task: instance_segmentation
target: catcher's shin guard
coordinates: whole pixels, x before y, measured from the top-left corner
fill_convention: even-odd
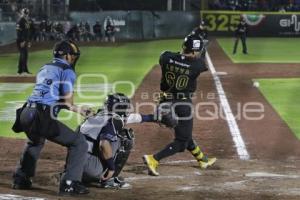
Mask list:
[[[118,152],[118,153],[115,159],[115,172],[113,176],[116,177],[119,175],[126,163],[130,154],[130,150],[126,151],[122,151]]]

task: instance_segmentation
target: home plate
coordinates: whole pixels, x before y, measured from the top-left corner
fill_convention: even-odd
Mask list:
[[[45,200],[45,198],[30,197],[26,197],[17,195],[7,194],[0,194],[0,200]]]
[[[223,76],[228,75],[228,73],[226,72],[216,72],[216,75]]]

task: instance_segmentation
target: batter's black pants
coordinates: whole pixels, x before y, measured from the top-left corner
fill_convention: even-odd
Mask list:
[[[247,54],[247,49],[246,40],[246,36],[242,35],[243,36],[237,36],[235,40],[233,52],[234,55],[236,53],[239,41],[240,39],[242,43],[243,53],[246,54]]]
[[[76,133],[69,128],[61,122],[57,121],[58,125],[58,132],[57,136],[49,138],[41,137],[40,135],[31,133],[27,130],[26,133],[28,139],[21,157],[20,162],[17,168],[16,173],[16,177],[27,177],[25,178],[34,177],[36,168],[37,161],[44,146],[46,139],[57,144],[67,147],[68,151],[66,160],[64,180],[81,181],[83,172],[83,169],[86,162],[88,146],[84,136],[80,133]],[[25,107],[21,114],[20,121],[23,127],[30,126],[34,117],[36,113],[36,108]],[[63,154],[63,152],[60,153]]]
[[[24,72],[28,73],[28,71],[29,73],[27,64],[28,58],[28,47],[27,42],[24,47],[21,47],[21,42],[17,41],[17,45],[19,52],[19,57],[18,68],[18,72],[19,74]]]
[[[178,100],[171,102],[173,103],[173,107],[177,116],[179,117],[178,124],[175,128],[174,130],[175,134],[175,136],[174,140],[163,149],[159,152],[154,155],[154,157],[157,161],[175,154],[179,152],[182,152],[186,150],[193,150],[196,146],[192,137],[193,123],[193,115],[192,113],[193,109],[193,105],[191,100],[189,99],[185,99],[187,100]]]

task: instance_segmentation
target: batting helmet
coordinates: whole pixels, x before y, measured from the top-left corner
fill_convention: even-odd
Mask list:
[[[130,109],[130,100],[127,96],[122,93],[116,93],[108,95],[104,104],[106,108],[109,112],[113,112],[121,116],[125,116],[125,118],[128,114],[128,110]]]
[[[183,42],[182,47],[185,53],[190,53],[195,51],[198,52],[202,51],[203,47],[203,39],[196,35],[189,35],[186,37],[185,38]]]

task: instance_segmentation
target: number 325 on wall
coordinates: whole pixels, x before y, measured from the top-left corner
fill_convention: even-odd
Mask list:
[[[207,14],[205,15],[204,16],[205,20],[207,23],[207,30],[210,31],[235,31],[236,27],[239,23],[240,19],[240,15],[236,15],[220,14]]]

